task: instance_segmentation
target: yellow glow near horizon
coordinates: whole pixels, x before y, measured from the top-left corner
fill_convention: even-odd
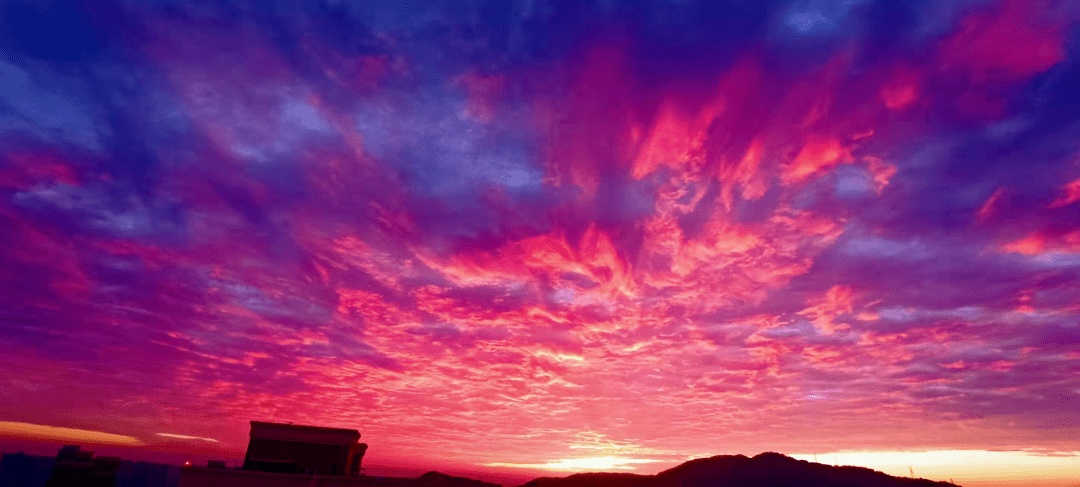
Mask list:
[[[499,462],[482,464],[486,466],[500,467],[523,468],[545,470],[568,471],[595,471],[616,469],[625,470],[634,469],[633,464],[652,463],[661,461],[657,460],[611,456],[593,457],[554,460],[543,463],[507,463]]]
[[[128,446],[143,446],[144,442],[134,437],[103,432],[99,431],[41,425],[28,423],[0,421],[0,436],[22,439],[78,443],[106,444]]]
[[[931,451],[828,452],[816,454],[818,463],[866,467],[899,477],[910,477],[912,470],[915,477],[933,480],[952,480],[963,486],[992,486],[1021,485],[1033,487],[1067,486],[1072,487],[1080,485],[1080,451],[1055,452],[1048,454],[1024,451],[941,450]],[[791,454],[793,458],[814,462],[815,454]]]

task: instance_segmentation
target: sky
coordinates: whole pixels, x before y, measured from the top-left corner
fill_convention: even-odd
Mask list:
[[[560,1],[556,0],[356,1],[3,0],[0,7],[0,360],[0,437],[70,438],[136,447],[243,454],[251,419],[356,428],[369,445],[366,464],[456,465],[504,472],[606,470],[653,473],[691,458],[769,451],[876,466],[944,463],[938,479],[965,472],[972,485],[1057,465],[1015,485],[1073,485],[1080,472],[1080,203],[1080,3],[1048,0]]]

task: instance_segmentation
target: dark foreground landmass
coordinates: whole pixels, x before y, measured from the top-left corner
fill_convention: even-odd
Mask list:
[[[0,461],[0,487],[43,487],[48,480],[56,458],[20,453],[5,454]],[[140,461],[131,461],[125,460],[120,463],[116,479],[116,487],[178,487],[180,480],[181,470],[179,466]]]
[[[692,460],[655,475],[642,475],[623,473],[582,473],[560,478],[541,477],[528,482],[522,487],[948,487],[956,484],[919,479],[894,477],[874,470],[860,467],[839,467],[798,460],[776,453],[763,453],[752,458],[741,455],[728,455]]]
[[[877,471],[860,467],[838,467],[798,460],[776,453],[764,453],[751,458],[742,455],[721,456],[692,460],[655,475],[643,475],[624,473],[582,473],[559,478],[541,477],[525,483],[522,487],[956,487],[955,484],[919,479],[893,477]],[[0,487],[41,487],[46,483],[54,458],[20,454],[5,454],[0,465]],[[180,467],[144,462],[125,462],[120,465],[116,487],[175,487],[179,485]],[[456,477],[433,471],[420,476],[417,480],[443,487],[502,487],[498,484],[461,477]]]

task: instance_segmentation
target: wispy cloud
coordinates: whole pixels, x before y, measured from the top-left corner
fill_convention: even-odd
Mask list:
[[[166,433],[156,433],[156,436],[179,439],[187,440],[191,440],[204,441],[214,443],[219,443],[219,441],[215,439],[202,437],[185,435]]]

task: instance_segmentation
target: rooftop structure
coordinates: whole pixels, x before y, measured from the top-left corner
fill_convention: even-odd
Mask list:
[[[251,421],[250,439],[242,470],[279,473],[337,476],[360,476],[362,458],[367,448],[367,444],[359,443],[360,434],[357,430]]]

